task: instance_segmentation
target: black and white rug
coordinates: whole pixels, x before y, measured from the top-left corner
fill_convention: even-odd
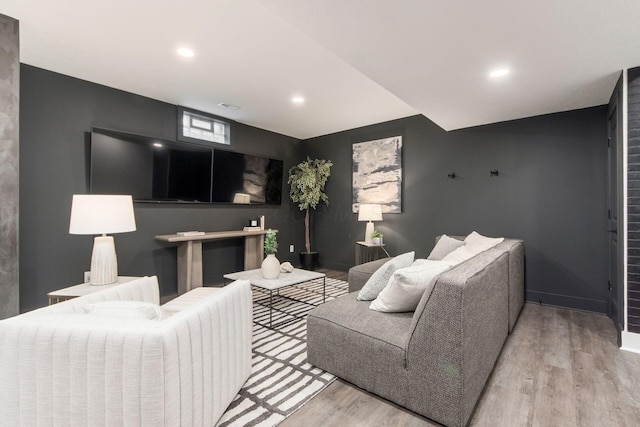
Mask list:
[[[235,426],[275,426],[302,406],[335,380],[334,376],[307,363],[306,348],[306,314],[316,305],[322,303],[322,279],[318,279],[282,289],[279,294],[305,303],[283,298],[274,298],[273,323],[285,325],[272,329],[260,325],[269,323],[269,308],[255,302],[264,299],[269,294],[253,287],[254,309],[253,349],[252,372],[249,378],[218,423],[220,427]],[[334,299],[348,292],[348,283],[341,280],[326,278],[326,301]]]

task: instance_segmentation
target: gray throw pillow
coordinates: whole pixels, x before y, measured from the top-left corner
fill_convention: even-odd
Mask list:
[[[465,242],[448,236],[444,233],[440,238],[431,252],[427,258],[429,260],[441,260],[447,255],[465,244]]]
[[[397,256],[384,264],[373,273],[360,291],[357,297],[357,300],[364,301],[370,301],[375,299],[385,286],[386,286],[394,272],[400,268],[404,268],[409,266],[413,263],[415,255],[414,250]]]

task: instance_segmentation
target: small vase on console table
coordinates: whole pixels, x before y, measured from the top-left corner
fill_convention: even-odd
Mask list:
[[[280,261],[276,258],[274,254],[268,254],[262,263],[261,268],[262,272],[262,276],[266,279],[277,279],[280,274]]]

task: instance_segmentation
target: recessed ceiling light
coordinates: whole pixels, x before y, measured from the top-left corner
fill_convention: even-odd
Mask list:
[[[222,102],[218,104],[218,106],[229,109],[234,110],[239,110],[240,108],[240,107]]]
[[[508,75],[510,72],[510,70],[506,68],[500,68],[502,69],[497,69],[490,72],[489,75],[490,77],[495,78],[502,77]]]
[[[194,51],[188,48],[182,47],[177,50],[177,52],[180,56],[187,57],[193,57],[194,55]]]
[[[163,144],[159,143],[160,142],[156,142],[152,144],[154,145],[152,146],[160,148],[163,147]]]
[[[293,103],[297,104],[301,104],[305,102],[305,100],[304,98],[299,96],[296,96],[291,99]]]

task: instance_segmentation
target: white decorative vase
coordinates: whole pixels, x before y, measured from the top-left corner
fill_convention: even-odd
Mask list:
[[[280,274],[280,261],[276,258],[274,254],[269,254],[263,261],[261,267],[262,272],[262,276],[266,279],[277,279]]]

